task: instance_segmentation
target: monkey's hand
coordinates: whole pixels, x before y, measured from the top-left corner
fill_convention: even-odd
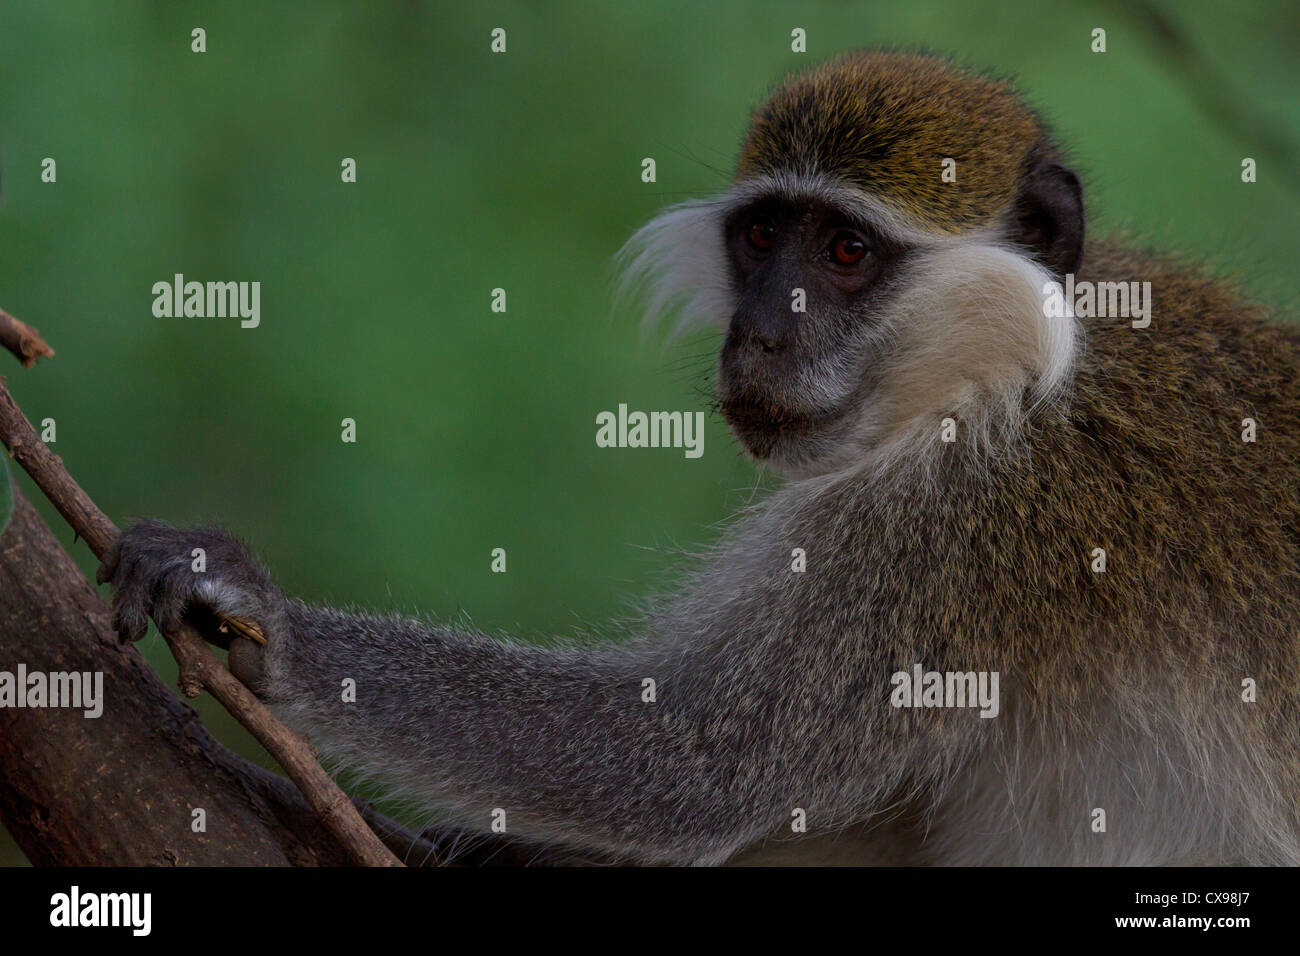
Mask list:
[[[266,571],[239,540],[216,528],[177,529],[156,521],[142,520],[123,532],[99,568],[96,579],[113,584],[113,625],[122,641],[140,640],[145,634],[150,616],[164,630],[184,621],[193,625],[207,641],[230,649],[230,667],[237,677],[256,692],[264,682],[262,648],[251,640],[235,635],[222,621],[233,617],[255,623],[268,643],[285,632],[288,599],[276,588]]]

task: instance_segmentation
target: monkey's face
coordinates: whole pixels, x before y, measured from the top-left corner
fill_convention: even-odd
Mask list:
[[[1063,392],[1072,368],[1078,327],[1072,316],[1050,315],[1043,306],[1048,283],[1076,270],[1082,258],[1084,224],[1081,188],[1040,125],[1007,86],[923,56],[871,53],[851,55],[780,87],[750,123],[733,187],[715,199],[673,206],[637,232],[625,249],[625,281],[649,288],[648,315],[674,309],[724,329],[718,376],[719,408],[751,455],[791,476],[803,477],[928,452],[946,431],[981,442],[994,435],[1019,436],[1030,413]]]
[[[718,405],[743,446],[757,459],[792,477],[808,477],[873,461],[891,461],[932,451],[945,429],[979,442],[999,434],[1014,438],[1028,413],[1058,393],[1072,370],[1077,325],[1071,316],[1050,316],[1044,309],[1045,286],[1078,262],[1083,227],[1076,179],[1060,166],[1046,160],[1030,168],[1015,202],[988,225],[947,235],[924,229],[887,200],[839,177],[799,170],[763,174],[737,184],[718,200],[683,204],[664,213],[633,236],[626,275],[651,289],[650,315],[680,304],[689,315],[710,319],[724,330],[718,365]]]
[[[882,355],[888,335],[888,325],[880,320],[905,250],[865,220],[825,201],[797,202],[769,194],[739,206],[724,221],[725,252],[735,303],[719,358],[719,406],[737,436],[756,459],[778,461],[793,470],[842,438],[863,399],[862,393],[870,381],[873,361]]]

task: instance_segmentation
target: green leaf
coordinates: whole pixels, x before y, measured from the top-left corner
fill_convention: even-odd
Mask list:
[[[0,453],[0,533],[6,528],[13,509],[13,496],[5,456]]]

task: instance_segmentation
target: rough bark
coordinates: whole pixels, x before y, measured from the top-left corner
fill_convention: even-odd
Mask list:
[[[353,861],[292,783],[241,758],[221,746],[206,731],[195,712],[170,691],[133,645],[121,645],[110,628],[108,607],[16,486],[14,516],[0,539],[0,670],[14,671],[20,661],[32,672],[103,672],[104,710],[98,719],[68,708],[0,708],[0,819],[31,862],[37,865],[348,865]],[[466,865],[546,865],[562,861],[556,853],[502,838],[467,837],[450,831],[415,836],[358,800],[363,815],[397,857],[412,866],[446,862],[454,848],[455,863]],[[206,810],[206,833],[191,831],[193,809]],[[562,862],[583,862],[569,855]]]
[[[0,670],[14,671],[20,661],[31,671],[103,672],[104,711],[98,719],[69,708],[0,708],[0,817],[32,863],[68,865],[332,865],[349,863],[345,850],[324,828],[292,784],[226,751],[204,730],[195,712],[170,692],[133,646],[120,645],[110,627],[107,607],[26,499],[15,489],[15,515],[0,540]],[[422,860],[433,847],[416,843],[390,821],[374,819],[395,852]],[[193,833],[191,812],[198,807],[206,810],[207,832]]]
[[[123,646],[110,628],[108,609],[30,505],[15,489],[15,516],[0,538],[0,671],[102,674],[103,714],[90,719],[83,708],[0,708],[0,818],[34,864],[93,865],[187,864],[210,865],[341,864],[390,865],[446,862],[453,853],[460,863],[506,865],[557,862],[555,854],[505,837],[468,837],[451,829],[412,836],[361,801],[351,801],[320,768],[307,741],[279,723],[223,666],[188,625],[163,634],[178,663],[187,697],[208,689],[286,767],[297,786],[244,761],[218,745],[201,726],[194,711],[171,695],[133,647]],[[97,556],[106,555],[118,532],[36,436],[0,380],[0,438]],[[54,353],[32,328],[0,310],[0,343],[29,365]],[[260,631],[251,623],[235,630],[260,642]],[[193,810],[204,809],[205,829],[195,833]]]
[[[275,757],[331,832],[347,848],[356,862],[369,866],[401,866],[401,862],[376,836],[347,796],[321,768],[307,739],[284,725],[220,663],[194,627],[184,622],[159,629],[179,667],[179,684],[186,697],[195,697],[206,689]],[[62,460],[40,440],[0,379],[0,440],[101,562],[111,560],[111,551],[120,532],[63,467]],[[238,630],[261,643],[261,631],[254,622],[247,622]],[[0,316],[12,324],[12,317]]]

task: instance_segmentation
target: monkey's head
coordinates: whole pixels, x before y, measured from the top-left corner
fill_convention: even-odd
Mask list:
[[[1082,255],[1084,223],[1080,181],[1061,161],[1044,127],[1007,85],[926,55],[871,52],[851,54],[784,83],[754,115],[741,151],[735,182],[723,196],[672,207],[635,234],[627,249],[627,276],[648,286],[651,315],[675,308],[726,330],[718,365],[719,406],[751,455],[791,475],[806,476],[852,466],[882,452],[898,457],[933,445],[947,420],[974,441],[1018,432],[1031,412],[1045,405],[1067,385],[1077,343],[1073,317],[1049,318],[1043,308],[1045,284],[1077,269]]]

